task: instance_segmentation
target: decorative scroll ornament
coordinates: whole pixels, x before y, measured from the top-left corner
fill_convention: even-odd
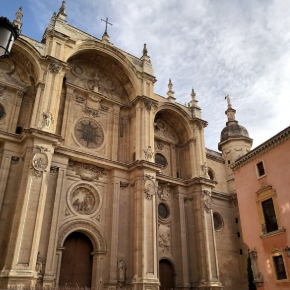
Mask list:
[[[47,148],[40,146],[36,145],[36,148],[40,150],[40,152],[33,155],[32,162],[32,167],[31,167],[33,170],[32,174],[37,178],[41,178],[42,177],[44,172],[46,172],[46,169],[48,165],[48,157],[46,153],[48,150]]]
[[[145,182],[147,180],[153,180],[156,178],[153,176],[148,174],[144,174],[144,178]]]
[[[164,143],[161,141],[157,141],[157,147],[159,150],[163,150],[164,148]]]
[[[99,117],[99,110],[96,110],[89,107],[86,107],[85,112],[87,115],[93,117],[93,118],[98,117]]]
[[[148,100],[144,100],[144,104],[147,111],[150,112],[153,105],[153,102],[152,102]]]
[[[160,184],[158,187],[157,193],[160,199],[164,201],[166,201],[170,198],[171,194],[171,190],[169,185],[167,184]]]
[[[84,103],[86,100],[87,99],[83,96],[76,96],[76,102],[79,103]]]
[[[117,279],[119,283],[125,283],[126,277],[126,267],[124,262],[123,259],[119,259],[117,262]]]
[[[108,111],[109,109],[109,107],[102,104],[100,104],[100,107],[102,111]]]
[[[124,182],[120,181],[120,188],[123,189],[127,188],[129,184],[129,183]]]
[[[49,64],[49,69],[51,73],[55,74],[59,73],[60,69],[61,71],[62,65],[59,63],[54,61]]]
[[[212,204],[211,195],[210,191],[206,190],[203,190],[203,194],[204,208],[207,213],[209,213],[212,209]]]
[[[54,117],[52,112],[46,112],[48,113],[43,113],[43,128],[51,129],[52,125],[54,122]]]
[[[87,164],[78,162],[72,162],[71,161],[70,166],[72,166],[74,171],[76,171],[77,174],[80,175],[81,179],[84,180],[88,181],[99,180],[99,178],[101,178],[105,175],[107,175],[104,172],[104,168],[99,167],[91,164]]]
[[[147,149],[143,149],[143,150],[145,154],[145,159],[148,160],[148,161],[152,159],[154,155],[154,153],[151,148],[151,145],[150,147],[149,145]]]
[[[155,185],[153,181],[151,180],[147,180],[145,184],[145,189],[144,194],[145,192],[145,198],[148,200],[152,200],[152,199],[156,192],[155,191]]]
[[[84,183],[83,184],[79,184],[70,194],[69,200],[71,205],[76,212],[82,215],[89,215],[95,212],[98,207],[99,207],[100,203],[100,198],[98,193],[95,188],[88,184]]]

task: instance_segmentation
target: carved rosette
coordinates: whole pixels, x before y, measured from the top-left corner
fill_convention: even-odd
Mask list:
[[[210,212],[212,209],[212,203],[211,196],[211,192],[207,190],[203,190],[203,196],[204,208],[207,213],[211,213]]]
[[[69,204],[72,209],[79,214],[84,215],[90,215],[96,212],[96,211],[100,205],[100,198],[99,194],[95,188],[89,184],[85,183],[80,183],[71,190],[69,196]]]
[[[168,201],[166,200],[170,199],[171,195],[171,189],[169,185],[167,184],[160,184],[158,187],[157,193],[160,199],[164,201]]]
[[[48,165],[48,157],[46,153],[44,153],[48,151],[48,149],[41,146],[36,146],[36,148],[40,150],[40,152],[34,153],[32,160],[32,166],[31,168],[33,169],[32,174],[37,177],[35,178],[40,178],[42,177],[44,172],[46,172],[46,169]]]
[[[164,149],[164,145],[163,141],[157,141],[157,147],[159,150],[163,150]]]
[[[58,62],[52,61],[49,65],[49,69],[51,73],[56,74],[58,74],[62,67],[62,66],[63,65]]]

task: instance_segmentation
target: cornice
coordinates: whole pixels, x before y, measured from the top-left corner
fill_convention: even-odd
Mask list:
[[[285,129],[276,135],[271,138],[243,156],[236,160],[236,161],[233,165],[232,163],[231,169],[234,171],[240,168],[269,151],[281,144],[290,139],[290,126]]]

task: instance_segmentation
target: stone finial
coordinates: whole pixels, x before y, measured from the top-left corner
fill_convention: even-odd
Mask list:
[[[232,108],[231,100],[230,99],[229,95],[226,95],[225,98],[227,100],[228,106],[227,110],[225,112],[226,116],[227,114],[228,120],[226,124],[227,126],[231,124],[238,124],[238,121],[236,121],[235,116],[236,110]]]
[[[22,6],[20,6],[18,10],[15,15],[16,15],[16,18],[13,22],[13,24],[17,26],[19,30],[19,33],[21,33],[21,30],[22,24],[21,20],[23,16],[22,11]]]
[[[149,56],[147,55],[148,51],[146,45],[147,44],[144,44],[143,51],[143,56]]]
[[[62,1],[62,4],[59,10],[59,13],[63,14],[67,14],[66,13],[65,7],[66,3],[65,1]]]
[[[232,108],[231,101],[229,95],[225,95],[225,99],[226,99],[228,104],[228,108]]]
[[[192,89],[191,96],[192,100],[190,102],[191,106],[194,107],[199,107],[197,105],[198,101],[195,99],[196,95],[196,94],[193,88]]]
[[[168,85],[169,91],[167,93],[168,97],[166,98],[170,101],[174,101],[175,99],[174,95],[174,91],[172,89],[173,85],[171,81],[171,79],[169,79],[169,83]]]

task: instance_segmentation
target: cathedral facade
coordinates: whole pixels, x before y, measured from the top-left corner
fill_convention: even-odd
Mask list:
[[[0,142],[1,146],[0,181],[0,287],[72,287],[144,289],[212,289],[241,290],[247,288],[247,264],[248,250],[242,239],[234,180],[230,165],[238,158],[250,150],[252,143],[247,131],[235,119],[235,112],[228,97],[227,125],[222,132],[218,152],[206,149],[204,143],[204,132],[207,122],[202,119],[195,93],[191,91],[191,103],[187,106],[176,103],[170,80],[166,98],[154,93],[155,78],[153,68],[145,44],[142,57],[136,57],[113,46],[106,31],[100,40],[67,24],[64,2],[58,13],[53,15],[40,43],[22,34],[14,44],[10,57],[0,61]],[[14,23],[21,27],[21,9]]]

